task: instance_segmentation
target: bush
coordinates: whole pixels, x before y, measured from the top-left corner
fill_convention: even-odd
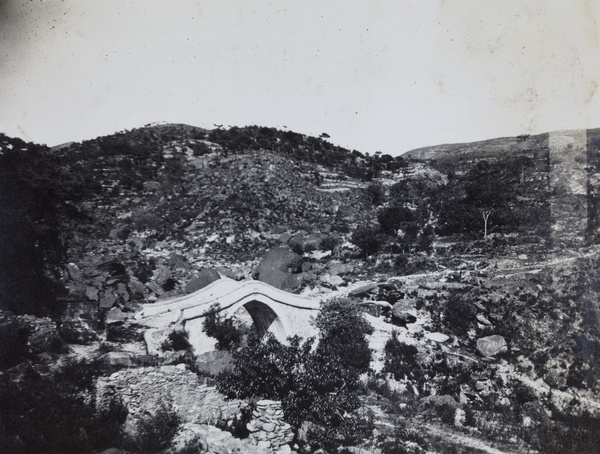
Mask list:
[[[239,413],[235,415],[233,419],[226,420],[224,419],[219,419],[215,425],[220,429],[231,433],[234,437],[242,439],[247,438],[250,433],[246,425],[252,420],[252,416],[254,409],[254,405],[249,405],[241,408]]]
[[[96,408],[94,394],[85,388],[93,388],[90,384],[95,369],[93,365],[73,362],[55,375],[41,374],[29,366],[17,381],[6,375],[0,378],[0,452],[21,453],[74,453],[97,452],[113,446],[119,442],[121,428],[127,413],[120,401],[112,400],[103,408]]]
[[[128,412],[122,401],[119,397],[113,397],[106,402],[104,406],[96,410],[96,414],[94,417],[94,423],[89,433],[91,445],[100,449],[104,448],[108,448],[121,445],[124,439],[123,426],[127,417]]]
[[[219,350],[224,350],[231,351],[240,346],[245,334],[244,330],[236,326],[234,319],[230,317],[225,317],[220,313],[221,307],[215,302],[204,315],[203,330],[207,336],[215,338],[217,342],[215,347]]]
[[[189,342],[188,332],[181,330],[177,330],[171,332],[166,340],[162,343],[161,347],[163,351],[186,351],[190,349],[191,345]]]
[[[335,237],[331,236],[326,236],[322,241],[321,246],[322,250],[327,251],[331,251],[333,252],[340,242],[340,240]]]
[[[6,321],[0,324],[0,370],[16,365],[28,352],[27,345],[29,334],[29,330],[16,321]]]
[[[387,436],[381,444],[381,449],[384,454],[405,454],[412,453],[416,454],[425,453],[427,448],[427,442],[424,434],[413,428],[408,427],[405,421],[400,420],[395,427],[393,433]],[[413,447],[416,443],[417,447]],[[408,446],[412,444],[413,446]]]
[[[385,188],[381,183],[371,183],[366,189],[366,194],[368,199],[374,206],[378,206],[382,204],[385,200],[386,193]]]
[[[384,350],[385,355],[383,372],[391,374],[396,380],[400,380],[404,378],[412,378],[417,367],[416,358],[418,351],[415,346],[406,344],[399,341],[397,337],[397,332],[393,331],[391,336],[386,343]]]
[[[351,242],[360,248],[366,258],[378,251],[383,243],[383,239],[374,227],[366,225],[361,225],[356,228],[350,239]]]
[[[247,345],[232,352],[234,363],[233,371],[220,374],[216,379],[217,389],[231,397],[244,398],[268,398],[282,401],[285,419],[297,428],[306,420],[316,427],[311,442],[312,447],[330,447],[355,442],[373,429],[365,418],[351,413],[360,406],[358,393],[361,388],[360,374],[368,370],[371,356],[366,337],[373,329],[364,318],[359,308],[343,298],[336,298],[323,304],[319,315],[314,323],[319,330],[319,345],[313,350],[314,339],[303,342],[297,337],[289,338],[289,345],[280,344],[270,333],[261,339],[256,335],[249,337]]]
[[[143,341],[143,327],[134,323],[126,322],[115,322],[107,325],[106,330],[106,340],[110,342],[136,342]]]
[[[360,373],[368,371],[371,359],[371,353],[366,336],[373,333],[373,328],[363,316],[362,310],[356,305],[346,298],[338,297],[322,303],[320,312],[313,324],[319,329],[319,344],[317,348],[318,353],[334,361],[340,361],[347,367],[353,368]]]
[[[125,442],[126,448],[131,451],[144,453],[160,451],[168,447],[179,429],[182,422],[178,414],[169,406],[163,403],[158,407],[153,415],[145,418],[138,422],[136,426],[136,434]]]
[[[472,303],[467,293],[458,291],[453,291],[449,296],[444,309],[444,324],[447,329],[460,335],[466,335],[467,332],[471,327],[475,319],[476,313],[476,308]]]
[[[437,269],[434,261],[426,257],[401,253],[397,255],[394,261],[394,268],[397,273],[403,275],[409,275]]]
[[[92,360],[87,360],[83,359],[79,360],[68,358],[62,368],[57,374],[57,378],[66,380],[81,389],[86,389],[92,391],[94,387],[96,378],[101,374],[102,365],[102,361],[98,359]]]

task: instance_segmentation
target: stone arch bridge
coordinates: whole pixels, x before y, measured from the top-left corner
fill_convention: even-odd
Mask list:
[[[314,336],[318,333],[311,323],[311,318],[317,316],[319,309],[319,302],[278,289],[260,281],[254,280],[238,281],[222,278],[199,290],[190,294],[151,304],[144,305],[143,310],[136,315],[136,319],[145,325],[155,329],[147,331],[147,337],[155,332],[180,323],[188,333],[190,342],[196,354],[199,354],[214,350],[215,340],[205,335],[202,328],[205,314],[213,304],[217,303],[221,308],[220,312],[228,316],[232,315],[242,308],[246,310],[252,319],[254,328],[261,334],[271,331],[280,342],[285,342],[287,337],[295,335],[306,337]]]

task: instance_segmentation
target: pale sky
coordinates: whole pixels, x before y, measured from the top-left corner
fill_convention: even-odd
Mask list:
[[[0,132],[52,146],[69,141],[79,141],[159,121],[191,124],[213,129],[213,124],[274,126],[312,135],[328,133],[333,143],[364,152],[380,151],[394,155],[422,146],[565,129],[600,127],[600,46],[599,37],[600,3],[596,0],[297,0],[137,0],[0,0]]]

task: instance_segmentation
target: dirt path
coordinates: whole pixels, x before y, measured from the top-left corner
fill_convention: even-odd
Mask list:
[[[452,452],[458,454],[530,454],[536,452],[522,446],[514,445],[499,448],[492,446],[492,442],[490,442],[464,434],[444,425],[428,422],[421,427],[426,430],[431,440],[431,448],[435,450],[428,452],[444,454],[447,452]],[[450,446],[453,450],[449,450]]]

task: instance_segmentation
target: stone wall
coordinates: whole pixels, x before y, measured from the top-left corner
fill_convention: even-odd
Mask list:
[[[249,438],[255,441],[259,447],[263,448],[265,452],[274,451],[282,454],[291,451],[288,444],[293,440],[294,435],[289,424],[285,423],[283,419],[283,413],[281,403],[277,401],[267,400],[261,400],[257,402],[255,410],[253,411],[252,420],[246,425],[251,434]]]
[[[162,403],[172,405],[185,422],[205,424],[212,424],[221,419],[227,420],[235,417],[240,412],[243,402],[235,400],[228,400],[213,387],[206,384],[194,373],[186,369],[184,363],[175,366],[145,367],[121,370],[108,377],[100,378],[98,382],[99,401],[112,394],[120,395],[133,420],[147,413],[152,414],[154,409]]]
[[[229,400],[212,386],[207,385],[198,375],[187,369],[183,363],[176,366],[145,367],[124,369],[114,373],[108,377],[101,377],[98,381],[98,401],[100,405],[112,396],[120,396],[129,413],[128,420],[129,425],[148,414],[152,415],[159,405],[164,404],[176,410],[187,427],[196,427],[200,425],[214,425],[218,422],[224,424],[235,419],[242,420],[242,409],[248,404],[239,400]],[[280,402],[265,400],[257,401],[251,420],[247,426],[251,436],[245,441],[252,447],[258,447],[259,452],[285,454],[292,452],[289,443],[295,438],[290,426],[283,419],[283,413]],[[205,441],[209,446],[212,438],[208,437]]]

